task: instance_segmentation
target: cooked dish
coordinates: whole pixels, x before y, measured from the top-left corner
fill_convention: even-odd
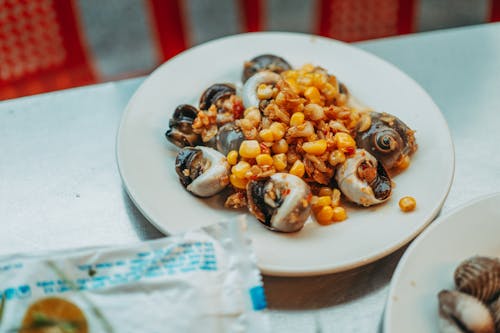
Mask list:
[[[296,70],[282,57],[265,54],[244,63],[241,84],[217,83],[207,88],[200,98],[198,107],[184,104],[178,106],[170,120],[166,138],[180,148],[175,166],[181,182],[187,190],[199,197],[210,197],[230,187],[225,206],[235,208],[248,207],[249,211],[270,230],[292,232],[300,230],[312,211],[317,222],[324,225],[345,220],[348,214],[341,205],[341,197],[365,207],[383,203],[391,197],[393,183],[389,173],[406,169],[410,164],[410,157],[417,149],[414,131],[394,115],[376,112],[360,104],[336,77],[322,68],[309,63]]]

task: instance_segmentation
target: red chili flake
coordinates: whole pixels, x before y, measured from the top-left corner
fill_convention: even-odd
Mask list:
[[[239,100],[238,100],[234,102],[232,111],[233,113],[234,119],[238,119],[242,118],[244,110],[244,108],[242,102]]]
[[[286,195],[290,194],[291,190],[289,189],[284,189],[282,192],[282,196],[288,196]]]
[[[265,154],[269,154],[270,152],[270,151],[269,147],[262,142],[260,143],[261,153]]]
[[[354,154],[355,150],[355,148],[353,147],[346,147],[345,149],[345,153],[349,155]]]

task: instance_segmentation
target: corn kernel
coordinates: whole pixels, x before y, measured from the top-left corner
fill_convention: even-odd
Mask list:
[[[305,167],[301,160],[296,160],[295,162],[290,169],[289,173],[299,177],[301,177],[303,176],[305,172]]]
[[[330,206],[324,206],[319,210],[318,210],[315,216],[318,223],[322,225],[328,225],[332,223],[332,218],[334,214],[334,210],[335,209]]]
[[[293,114],[290,119],[290,126],[298,126],[304,123],[304,117],[305,119],[304,113],[300,112],[297,112]]]
[[[306,105],[304,109],[304,113],[307,118],[312,120],[315,121],[320,120],[325,118],[325,114],[323,109],[320,105],[312,103]]]
[[[241,179],[245,178],[245,176],[246,172],[250,169],[251,165],[247,162],[245,161],[241,161],[239,162],[231,168],[231,173],[237,177]]]
[[[347,216],[345,209],[342,207],[338,206],[333,208],[333,213],[332,220],[335,222],[339,222],[344,220],[348,217]]]
[[[331,197],[329,196],[319,196],[317,202],[316,201],[316,206],[330,206],[331,204]]]
[[[335,134],[334,141],[338,149],[339,149],[344,152],[348,151],[356,147],[356,145],[355,141],[352,137],[352,136],[346,133],[342,132],[339,132]]]
[[[229,178],[230,179],[230,183],[235,187],[239,189],[245,189],[248,182],[248,180],[244,178],[238,178],[235,174],[231,174]]]
[[[265,100],[269,99],[273,97],[273,89],[271,85],[264,84],[260,84],[257,89],[257,96],[259,99],[260,100]]]
[[[262,118],[261,114],[258,108],[252,107],[245,110],[244,114],[244,118],[247,120],[249,120],[253,127],[257,127],[260,123]]]
[[[260,154],[261,152],[261,148],[259,142],[256,140],[244,140],[241,144],[239,150],[240,157],[241,156],[247,158],[254,158]]]
[[[314,155],[321,155],[325,152],[327,148],[327,144],[326,140],[322,139],[314,141],[303,143],[302,147],[305,152]]]
[[[339,206],[340,202],[341,193],[340,190],[336,189],[333,189],[331,196],[331,203],[332,207],[336,207]]]
[[[406,197],[401,198],[399,202],[399,206],[402,211],[405,212],[409,212],[413,211],[416,207],[416,201],[413,197],[409,196],[404,196]]]
[[[288,144],[285,139],[281,139],[273,144],[271,148],[273,152],[273,153],[277,154],[284,153],[288,152]]]
[[[285,169],[287,166],[287,159],[286,154],[282,153],[281,153],[273,156],[273,164],[277,171],[281,171]]]
[[[303,75],[299,75],[297,81],[299,85],[308,86],[312,85],[313,81],[313,75],[310,73],[304,73]]]
[[[402,171],[408,168],[410,164],[410,157],[407,155],[406,155],[397,162],[396,167],[400,170],[398,171]]]
[[[271,129],[262,129],[259,133],[259,137],[260,137],[262,141],[269,142],[275,141],[274,140],[274,138],[273,133]]]
[[[304,93],[304,96],[312,103],[318,104],[321,103],[321,97],[319,92],[317,88],[313,86],[311,86],[306,89]]]
[[[279,140],[283,138],[286,132],[286,130],[285,126],[281,123],[277,122],[273,122],[270,126],[269,129],[271,130],[275,141]]]
[[[257,164],[261,166],[266,165],[273,165],[273,158],[268,154],[261,154],[257,156],[256,159]]]
[[[321,73],[314,73],[313,76],[313,85],[318,88],[322,88],[327,82],[327,76]]]
[[[302,91],[301,87],[297,84],[296,80],[288,79],[286,81],[294,92],[298,94],[300,94]]]
[[[326,83],[321,90],[322,92],[328,100],[334,99],[337,94],[337,90],[332,84],[328,83]]]
[[[299,73],[295,70],[289,70],[282,73],[282,75],[287,79],[296,80],[298,76]]]
[[[301,71],[308,72],[312,72],[314,69],[314,65],[310,63],[308,63],[304,64],[301,68]]]
[[[332,189],[328,187],[322,187],[319,192],[319,196],[331,196],[332,194]]]
[[[330,164],[330,165],[335,166],[339,164],[344,162],[346,158],[344,153],[341,151],[339,150],[335,150],[331,152],[328,160]]]
[[[229,152],[227,156],[227,160],[230,165],[235,165],[237,162],[238,156],[238,152],[234,150],[233,150]]]

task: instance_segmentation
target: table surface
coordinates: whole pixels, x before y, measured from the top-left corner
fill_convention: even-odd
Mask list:
[[[0,254],[130,242],[163,237],[138,211],[128,197],[122,185],[115,161],[115,138],[121,115],[129,99],[144,78],[138,78],[7,101],[0,103]],[[418,82],[433,98],[446,118],[454,140],[456,157],[455,180],[440,214],[444,214],[479,196],[500,191],[500,157],[498,145],[500,139],[500,23],[477,26],[397,37],[355,44],[359,47],[375,54],[397,66]],[[403,252],[404,248],[376,262],[351,271],[323,276],[299,278],[264,277],[273,332],[379,332],[382,326],[382,316],[392,274]]]

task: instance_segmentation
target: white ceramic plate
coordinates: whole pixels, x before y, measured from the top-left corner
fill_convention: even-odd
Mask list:
[[[500,193],[479,199],[444,216],[439,218],[412,243],[399,263],[392,280],[385,312],[384,329],[386,333],[418,333],[425,332],[429,333],[438,332],[438,305],[437,296],[438,292],[444,289],[454,289],[453,274],[455,269],[461,261],[476,255],[500,257]]]
[[[372,55],[349,45],[329,39],[294,33],[253,33],[223,38],[193,48],[177,56],[161,66],[145,81],[131,99],[125,111],[117,137],[117,160],[122,179],[131,198],[144,215],[162,231],[174,233],[220,221],[242,213],[221,208],[222,198],[198,199],[183,189],[174,170],[174,162],[177,150],[165,140],[164,133],[168,126],[168,121],[177,105],[183,103],[196,104],[201,93],[211,84],[219,82],[239,82],[244,61],[264,53],[272,53],[282,56],[294,66],[300,66],[308,62],[324,67],[343,81],[354,95],[376,110],[391,113],[399,117],[415,130],[419,148],[409,169],[394,179],[397,185],[389,202],[376,208],[363,209],[349,208],[346,222],[323,227],[310,220],[300,232],[289,235],[268,231],[251,216],[249,227],[261,270],[266,274],[291,276],[321,274],[344,270],[369,263],[397,249],[415,237],[436,215],[443,203],[451,185],[454,168],[454,154],[451,138],[445,121],[437,106],[418,84],[395,67]],[[403,214],[398,207],[398,199],[405,195],[416,197],[418,208],[410,214]]]

